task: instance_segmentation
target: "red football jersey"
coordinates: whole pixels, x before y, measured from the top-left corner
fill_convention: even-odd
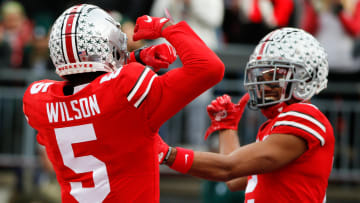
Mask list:
[[[331,173],[333,158],[335,141],[331,124],[325,116],[314,105],[305,103],[296,103],[286,107],[274,118],[267,121],[261,126],[257,136],[257,141],[263,141],[268,135],[275,134],[289,134],[303,138],[307,143],[308,150],[294,161],[288,165],[278,170],[269,173],[254,175],[248,177],[248,182],[245,193],[246,199],[246,203],[288,202],[295,203],[322,203],[325,197],[328,184],[328,179]]]
[[[222,79],[224,68],[220,60],[194,33],[186,23],[182,22],[165,29],[162,34],[176,49],[185,66],[173,69],[160,77],[149,68],[137,63],[131,63],[122,67],[116,71],[102,75],[72,95],[65,96],[63,90],[67,83],[58,81],[46,80],[35,82],[26,90],[23,100],[24,104],[24,112],[30,125],[38,131],[37,139],[39,143],[45,146],[47,154],[54,167],[62,194],[62,201],[67,203],[78,202],[103,202],[120,203],[137,202],[141,203],[148,202],[152,203],[159,202],[159,169],[154,136],[162,124],[202,92],[214,85]]]

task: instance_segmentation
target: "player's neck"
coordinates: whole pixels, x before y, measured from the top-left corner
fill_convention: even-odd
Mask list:
[[[84,86],[86,84],[90,83],[98,77],[104,74],[106,72],[93,72],[91,73],[84,73],[80,74],[68,75],[65,77],[63,78],[66,79],[68,81],[67,85],[63,88],[64,95],[70,95],[74,94],[74,87],[80,86]]]

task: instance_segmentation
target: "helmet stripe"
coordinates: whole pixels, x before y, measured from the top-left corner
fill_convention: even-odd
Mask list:
[[[264,41],[264,42],[261,47],[259,52],[259,56],[257,58],[259,61],[261,59],[261,55],[263,54],[265,47],[268,43],[267,43],[271,38],[274,33],[275,32],[271,32],[268,36]]]
[[[74,52],[75,51],[74,55],[75,55],[77,61],[80,62],[82,61],[79,56],[78,46],[77,41],[77,31],[79,23],[80,13],[81,15],[82,11],[85,7],[86,6],[80,6],[82,7],[77,10],[79,10],[78,14],[79,13],[76,17],[75,26],[73,26],[74,39],[73,42],[73,47],[75,47],[75,48]]]
[[[75,31],[75,27],[76,23],[73,22],[78,20],[79,12],[76,11],[83,5],[79,5],[79,6],[74,7],[70,12],[67,18],[65,26],[65,50],[67,54],[64,54],[68,57],[67,59],[69,63],[74,63],[78,61],[79,61],[77,55],[76,50],[76,46],[75,41],[73,38],[76,36],[73,34]],[[74,48],[75,46],[75,50]]]

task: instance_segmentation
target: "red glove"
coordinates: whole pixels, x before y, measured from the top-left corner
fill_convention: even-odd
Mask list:
[[[157,143],[158,155],[159,164],[163,164],[166,163],[167,159],[169,158],[171,151],[171,147],[167,146],[169,145],[163,141],[159,134],[157,134],[155,139],[157,139]]]
[[[134,30],[133,40],[136,41],[142,39],[155,39],[160,37],[161,36],[162,28],[165,23],[169,21],[169,19],[167,18],[153,17],[151,17],[147,15],[140,16],[142,17],[137,18],[136,23]]]
[[[153,67],[155,72],[159,71],[162,68],[168,68],[170,64],[171,64],[175,61],[177,57],[175,49],[170,45],[165,43],[157,45],[155,45],[145,48],[136,50],[136,51],[130,53],[130,62],[134,62],[136,61],[144,65],[148,65],[152,67]]]
[[[208,114],[211,120],[211,126],[207,130],[205,136],[205,141],[209,135],[215,131],[223,129],[230,129],[237,130],[239,122],[241,118],[246,105],[249,99],[249,94],[247,93],[239,100],[238,104],[231,103],[231,97],[226,94],[217,98],[210,103],[207,107]]]

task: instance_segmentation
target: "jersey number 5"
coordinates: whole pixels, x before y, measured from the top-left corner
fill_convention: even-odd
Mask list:
[[[247,186],[245,192],[246,193],[250,193],[254,191],[256,187],[258,182],[258,178],[257,175],[252,175],[250,179],[248,181]],[[245,203],[254,203],[255,201],[254,199],[250,199]]]
[[[105,163],[101,161],[92,155],[77,157],[74,156],[74,152],[71,144],[96,140],[97,138],[94,131],[93,124],[84,124],[86,125],[72,126],[73,127],[56,128],[55,131],[56,138],[65,167],[66,166],[73,170],[76,173],[81,173],[92,172],[93,176],[94,188],[84,188],[81,182],[70,182],[71,187],[71,191],[70,193],[75,199],[81,203],[90,202],[102,202],[110,192],[110,185],[106,167]]]

